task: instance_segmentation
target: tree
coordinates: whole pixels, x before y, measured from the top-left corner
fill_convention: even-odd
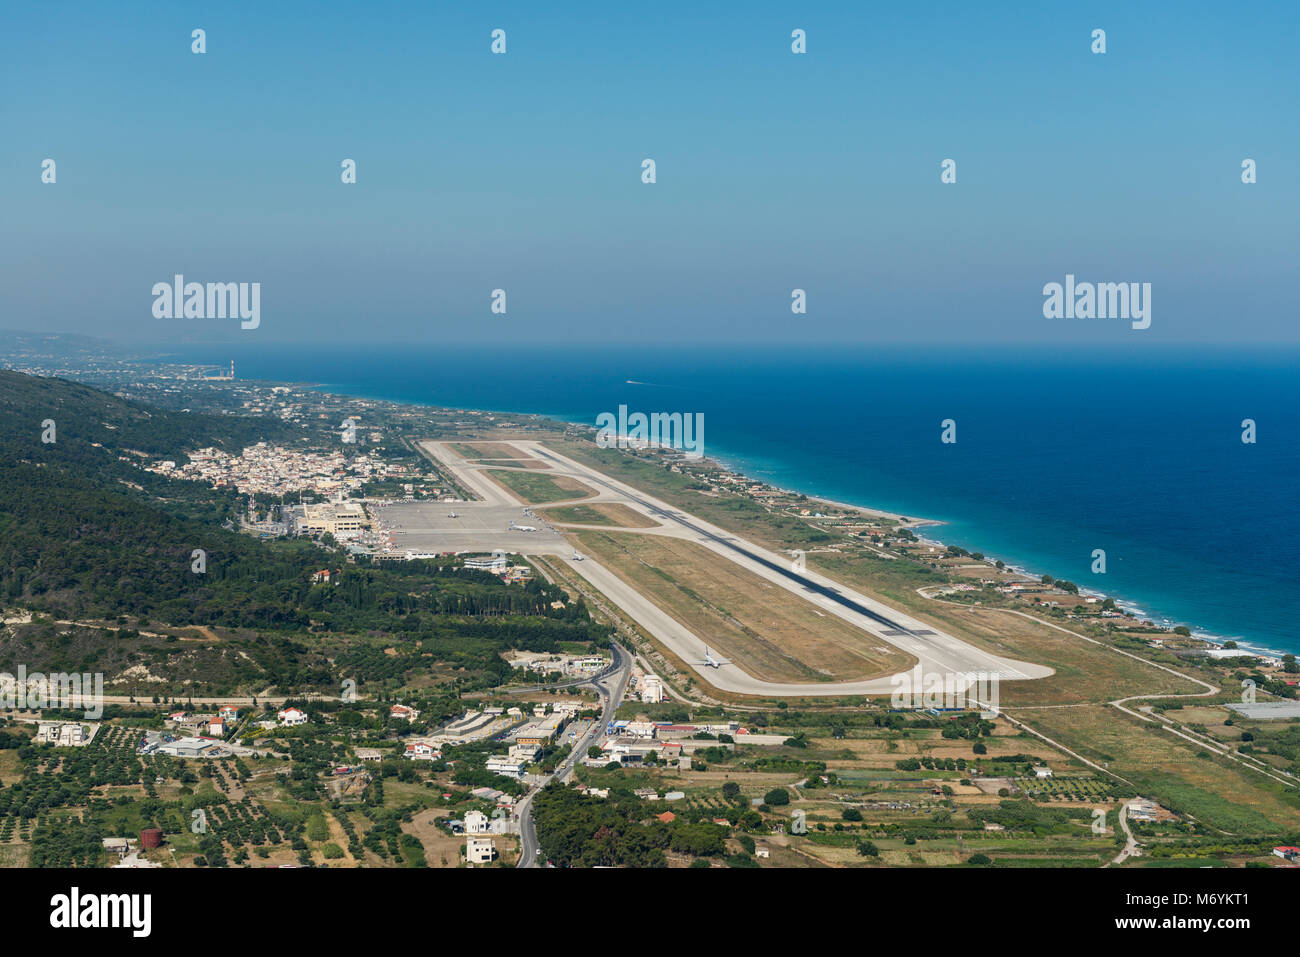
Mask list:
[[[741,789],[739,784],[734,781],[726,781],[722,787],[722,794],[726,800],[733,802],[739,797]]]
[[[863,820],[862,812],[856,808],[849,807],[842,812],[842,818],[847,821],[859,822]]]
[[[991,858],[982,853],[975,853],[968,859],[967,863],[977,866],[987,866],[992,863]]]
[[[790,804],[790,794],[785,788],[775,788],[766,793],[763,801],[770,806],[784,806]]]
[[[857,853],[862,856],[879,857],[879,851],[872,841],[860,841],[857,845]]]

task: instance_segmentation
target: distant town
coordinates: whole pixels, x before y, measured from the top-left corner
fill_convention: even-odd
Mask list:
[[[944,542],[942,524],[808,497],[664,446],[599,447],[593,427],[526,416],[410,406],[329,394],[306,385],[239,380],[233,365],[136,364],[30,340],[2,380],[24,422],[42,420],[52,375],[105,390],[60,396],[60,441],[44,446],[21,433],[6,438],[15,460],[34,458],[93,486],[134,519],[103,539],[123,543],[111,561],[135,572],[113,593],[95,586],[103,578],[51,554],[40,569],[18,561],[4,583],[2,646],[24,677],[0,676],[0,691],[10,703],[0,727],[0,855],[9,865],[151,867],[831,867],[1146,866],[1212,860],[1233,866],[1288,867],[1300,863],[1291,795],[1300,784],[1298,663],[1157,624],[1100,593]],[[100,673],[103,711],[91,718],[59,699],[57,683],[69,671]],[[76,518],[83,539],[97,519],[74,486],[44,514]],[[22,539],[48,549],[60,537]]]

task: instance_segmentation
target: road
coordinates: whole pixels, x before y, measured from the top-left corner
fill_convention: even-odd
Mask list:
[[[1118,812],[1118,822],[1126,838],[1125,846],[1112,861],[1105,865],[1105,867],[1121,864],[1130,857],[1138,855],[1138,844],[1127,823],[1127,813],[1131,802],[1124,802]]]
[[[553,781],[564,782],[572,771],[575,764],[585,756],[587,748],[602,741],[624,694],[629,680],[632,659],[630,653],[614,642],[611,646],[614,660],[610,669],[584,683],[594,686],[604,701],[601,717],[582,738],[576,741],[569,754],[552,775],[543,778],[538,787],[529,793],[521,802],[518,810],[521,854],[517,866],[521,868],[537,867],[539,844],[532,815],[531,802],[538,790]]]

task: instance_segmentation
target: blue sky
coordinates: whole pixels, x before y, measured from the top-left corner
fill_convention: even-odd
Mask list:
[[[147,344],[257,336],[270,343],[316,336],[343,340],[770,341],[1097,343],[1297,342],[1293,277],[1300,242],[1299,5],[1294,3],[934,4],[571,4],[122,3],[7,4],[0,29],[0,198],[0,327],[85,332]],[[1153,325],[1141,333],[1122,322],[1043,319],[1041,286],[1070,272],[1085,280],[1152,282]],[[150,287],[180,271],[190,280],[262,282],[262,325],[153,318]],[[790,289],[807,289],[808,315],[790,314]],[[490,316],[489,295],[507,289],[508,315]],[[490,54],[490,31],[507,30],[507,55]],[[808,54],[791,54],[790,31],[807,30]],[[958,183],[939,183],[942,159],[957,160]],[[357,160],[358,184],[340,183],[342,159]],[[190,31],[206,29],[208,53],[190,53]],[[40,183],[40,162],[56,159],[58,184]],[[658,183],[640,183],[642,158],[656,159]],[[1257,161],[1258,184],[1241,184],[1240,162]],[[1089,52],[1093,28],[1106,29],[1107,54]]]

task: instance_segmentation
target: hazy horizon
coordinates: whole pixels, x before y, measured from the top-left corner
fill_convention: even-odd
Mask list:
[[[955,4],[885,12],[848,4],[758,4],[743,18],[673,3],[645,12],[581,5],[562,21],[518,3],[477,9],[404,10],[378,20],[297,2],[263,9],[129,3],[121,7],[16,7],[0,40],[0,68],[13,94],[1,103],[0,195],[11,227],[0,240],[0,325],[97,333],[161,347],[190,340],[546,341],[961,342],[1300,342],[1291,313],[1300,145],[1296,116],[1295,8],[1280,2],[1238,9],[1102,3],[1083,11]],[[1042,286],[1070,274],[1082,281],[1151,283],[1153,324],[1142,331],[1125,321],[1044,319]],[[244,331],[237,321],[154,318],[151,287],[179,273],[189,281],[261,283],[261,326]],[[507,290],[507,315],[490,313],[492,290]],[[806,290],[807,314],[791,314],[792,289]],[[492,30],[506,30],[507,53],[490,52]],[[206,30],[206,53],[191,53],[191,30]],[[793,29],[806,30],[807,53],[791,52]],[[957,182],[940,183],[943,160],[956,161]],[[655,159],[657,182],[642,183],[642,159]],[[342,160],[356,160],[356,183],[341,182]],[[1256,161],[1258,182],[1242,183],[1243,159]],[[1095,28],[1106,30],[1106,53],[1089,50]],[[43,160],[56,160],[57,181],[42,182]]]

